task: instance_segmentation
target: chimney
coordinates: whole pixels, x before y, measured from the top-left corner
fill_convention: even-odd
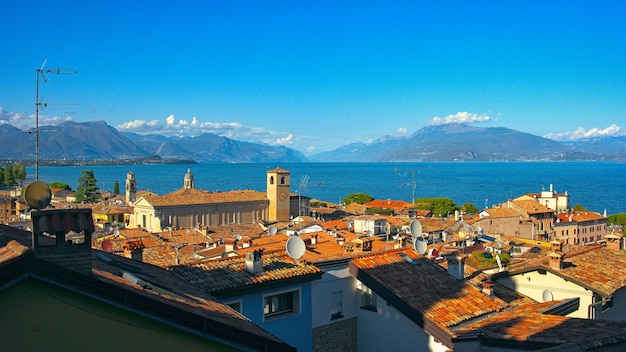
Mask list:
[[[558,270],[561,270],[563,267],[563,256],[559,253],[553,251],[553,252],[548,253],[549,260],[549,264],[550,268]]]
[[[145,246],[141,240],[137,240],[135,241],[129,241],[125,242],[123,246],[124,252],[124,257],[138,261],[143,261],[142,254]]]
[[[92,233],[95,231],[91,209],[56,209],[52,210],[31,211],[32,225],[32,247],[36,257],[91,277],[92,271],[92,262],[91,251]],[[49,243],[52,240],[54,244]]]
[[[317,244],[318,238],[318,233],[315,233],[311,238],[311,244]]]
[[[551,246],[551,250],[555,252],[562,252],[562,242],[555,240],[554,240],[550,242]]]
[[[446,255],[445,257],[447,261],[448,265],[448,274],[457,279],[458,280],[464,280],[464,268],[466,257],[462,255],[457,253],[452,253],[454,254]]]
[[[263,272],[263,267],[262,256],[263,250],[261,249],[246,253],[245,262],[245,270],[253,275],[257,275]]]
[[[493,283],[491,280],[487,280],[482,283],[482,292],[489,296],[490,297],[494,297],[495,292]]]

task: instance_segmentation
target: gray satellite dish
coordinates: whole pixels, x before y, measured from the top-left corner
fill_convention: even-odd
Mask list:
[[[272,236],[276,234],[277,232],[277,228],[273,226],[270,226],[268,229],[269,234]]]
[[[414,249],[418,254],[423,255],[427,252],[427,241],[420,237],[421,238],[414,238],[413,244],[414,248]]]
[[[306,246],[304,242],[300,237],[296,236],[292,236],[287,240],[286,245],[286,250],[288,255],[292,258],[297,261],[303,256],[306,250]]]
[[[31,208],[39,210],[44,208],[50,204],[51,196],[51,191],[49,187],[46,183],[36,180],[27,185],[24,191],[24,198],[27,203]]]
[[[414,238],[416,238],[422,234],[422,227],[421,223],[417,220],[412,220],[410,224],[410,228],[411,236]]]

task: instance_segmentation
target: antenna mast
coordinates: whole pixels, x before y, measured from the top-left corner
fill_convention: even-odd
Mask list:
[[[309,185],[321,186],[323,182],[309,182],[309,175],[304,175],[301,179],[298,185],[299,186],[298,195],[299,199],[298,200],[298,211],[299,209],[298,215],[302,217],[302,211],[301,198],[302,190],[306,190]]]
[[[45,83],[47,83],[47,79],[46,74],[51,73],[61,75],[65,75],[76,74],[77,70],[67,68],[63,68],[43,69],[48,59],[45,59],[41,67],[36,69],[36,113],[35,136],[36,151],[35,162],[35,166],[36,180],[38,180],[39,174],[39,132],[40,134],[39,125],[39,113],[40,105],[43,103],[39,101],[39,78],[40,74]]]

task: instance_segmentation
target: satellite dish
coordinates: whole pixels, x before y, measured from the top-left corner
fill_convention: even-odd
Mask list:
[[[107,239],[106,239],[102,241],[101,245],[101,249],[106,252],[111,252],[113,248],[113,244],[111,240]]]
[[[418,254],[423,255],[426,253],[427,249],[427,241],[420,237],[416,238],[415,237],[413,243],[414,249]]]
[[[411,236],[414,238],[416,238],[422,234],[422,227],[421,223],[417,220],[412,220],[410,224],[410,228]]]
[[[44,208],[50,204],[51,196],[52,196],[51,191],[49,187],[46,183],[36,180],[27,185],[24,191],[24,198],[27,203],[31,208],[39,210]]]
[[[272,236],[276,234],[277,232],[277,228],[273,226],[270,226],[268,230],[269,234]]]
[[[235,235],[235,239],[238,241],[241,241],[242,240],[242,236],[240,234],[236,234],[238,235]]]
[[[503,268],[500,256],[497,253],[496,255],[496,260],[498,265],[499,271],[500,272],[504,271],[503,270]]]
[[[297,261],[305,254],[306,246],[304,242],[301,238],[296,236],[292,236],[287,240],[286,245],[286,250],[288,255],[292,258]]]
[[[547,289],[545,289],[542,294],[543,303],[544,302],[552,301],[553,299],[553,295],[551,291]]]

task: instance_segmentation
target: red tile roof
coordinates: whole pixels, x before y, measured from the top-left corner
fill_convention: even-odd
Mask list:
[[[209,293],[214,294],[230,290],[281,280],[297,278],[308,278],[313,279],[321,277],[321,270],[313,265],[302,262],[297,263],[285,254],[279,253],[262,254],[263,272],[257,275],[251,274],[245,270],[245,257],[238,257],[209,261],[204,261],[186,265],[173,266],[168,269],[189,283]]]
[[[154,206],[174,206],[187,205],[210,204],[258,201],[268,201],[267,197],[265,192],[261,192],[248,190],[224,192],[209,192],[196,189],[181,189],[162,196],[154,195],[145,196],[144,199]]]

